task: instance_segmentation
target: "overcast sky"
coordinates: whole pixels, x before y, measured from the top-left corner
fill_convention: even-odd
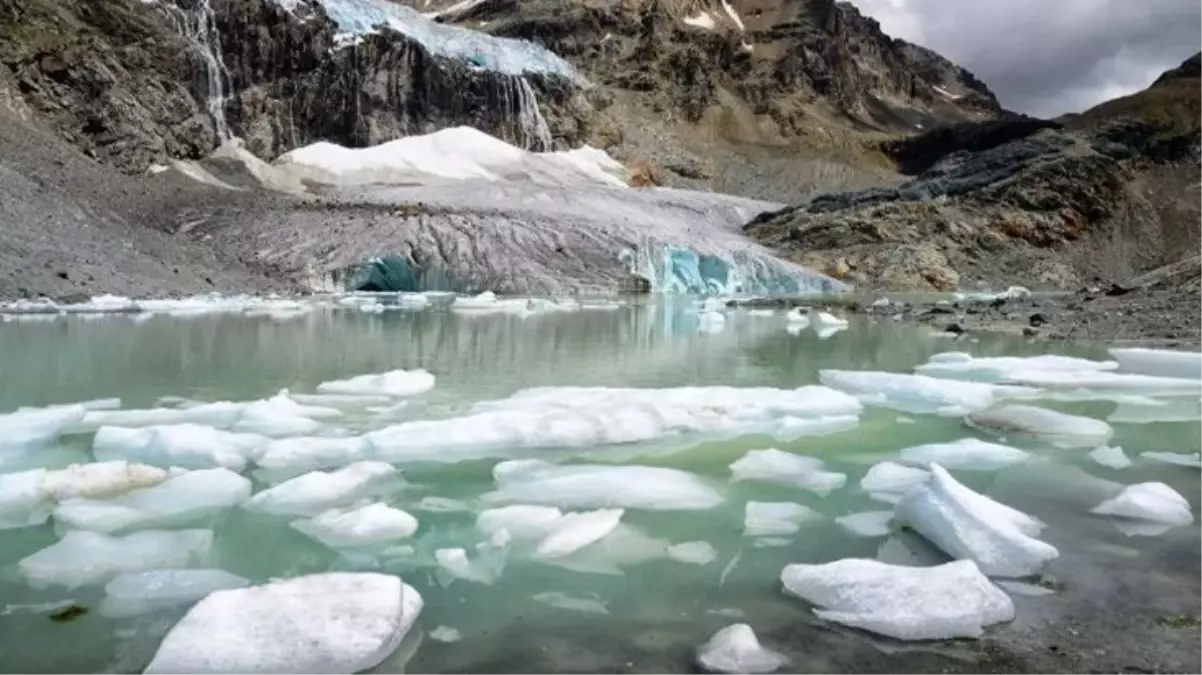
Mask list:
[[[1007,109],[1045,117],[1081,111],[1099,102],[1145,88],[1163,71],[1175,66],[1199,50],[1202,37],[1202,4],[1197,0],[851,0],[865,14],[877,19],[886,33],[930,48],[970,71],[987,84]]]

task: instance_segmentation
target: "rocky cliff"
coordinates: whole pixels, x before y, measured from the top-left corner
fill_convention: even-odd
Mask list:
[[[1043,288],[1076,288],[1091,278],[1122,279],[1197,254],[1199,211],[1199,75],[1195,56],[1144,91],[1053,123],[1021,119],[998,123],[972,123],[881,146],[918,175],[901,186],[824,195],[751,221],[747,232],[795,260],[859,284],[880,288],[949,290],[977,285],[1003,285],[1020,282]]]

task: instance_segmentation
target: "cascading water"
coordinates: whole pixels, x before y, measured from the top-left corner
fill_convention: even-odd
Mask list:
[[[532,86],[524,76],[504,76],[501,80],[505,110],[512,123],[515,144],[524,149],[537,152],[548,151],[552,149],[551,133],[546,120],[542,114]]]
[[[203,63],[203,95],[206,99],[206,105],[219,140],[223,141],[232,138],[224,111],[228,98],[226,85],[230,77],[223,61],[219,32],[211,0],[176,0],[181,6],[160,5],[173,20],[181,34],[190,42],[200,55]]]

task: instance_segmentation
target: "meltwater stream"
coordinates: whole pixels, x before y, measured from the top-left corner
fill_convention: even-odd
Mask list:
[[[694,672],[694,650],[723,626],[745,621],[765,645],[789,658],[789,672],[976,671],[997,668],[970,643],[928,643],[918,649],[819,620],[811,604],[781,592],[783,566],[856,557],[927,566],[947,559],[932,544],[888,524],[888,486],[863,481],[870,468],[935,452],[962,484],[1045,521],[1042,539],[1060,550],[1038,575],[1011,589],[1016,619],[985,628],[995,655],[1071,624],[1109,649],[1141,639],[1121,622],[1198,614],[1198,534],[1195,526],[1130,527],[1089,510],[1131,484],[1159,480],[1181,494],[1196,519],[1200,500],[1197,467],[1178,465],[1199,451],[1198,397],[1163,383],[1135,394],[1086,395],[1048,380],[1049,364],[1078,367],[1078,360],[1043,363],[1046,391],[1021,403],[1109,422],[1114,445],[1132,462],[1125,468],[1080,443],[1053,443],[1035,427],[1002,433],[966,423],[947,407],[990,405],[955,379],[922,394],[895,382],[861,408],[836,390],[812,398],[796,388],[834,381],[826,370],[908,374],[940,352],[1031,358],[1050,351],[1101,361],[1108,355],[1098,347],[1038,344],[1003,336],[953,342],[910,326],[853,319],[845,330],[792,327],[782,312],[700,309],[689,299],[662,297],[645,305],[466,302],[448,309],[448,296],[366,296],[258,304],[146,303],[141,314],[8,315],[0,325],[0,475],[123,456],[153,463],[173,440],[142,444],[137,433],[94,429],[184,422],[216,444],[226,432],[267,434],[274,449],[230,470],[250,478],[256,496],[309,467],[335,471],[365,439],[403,474],[369,498],[413,515],[418,527],[382,549],[348,549],[288,515],[233,500],[166,523],[151,517],[171,504],[146,501],[131,509],[60,508],[44,523],[0,531],[0,672],[141,672],[194,599],[153,601],[127,586],[104,586],[118,570],[138,570],[153,550],[111,561],[86,553],[51,563],[42,552],[80,526],[120,535],[129,531],[210,529],[214,540],[193,558],[145,563],[223,570],[211,583],[252,583],[334,570],[399,573],[424,598],[424,608],[405,641],[375,672]],[[502,543],[482,511],[524,502],[571,512],[595,509],[606,496],[624,510],[616,527],[571,556],[539,556],[517,526]],[[529,492],[514,478],[539,465],[499,463],[515,459],[611,466],[615,483],[558,493],[549,482]],[[747,452],[771,448],[821,461],[820,480],[778,482],[746,460]],[[14,423],[9,411],[91,400],[76,422],[57,430]],[[932,374],[1023,377],[1022,360],[978,361],[937,356]],[[214,445],[172,446],[196,474]],[[0,494],[0,523],[28,513],[10,490]],[[973,438],[1010,447],[1003,452],[969,444],[930,450],[930,444]],[[198,637],[191,647],[198,655],[223,648]],[[670,469],[673,483],[631,466]],[[288,439],[325,437],[325,450]],[[787,509],[748,507],[749,502],[792,503]],[[402,368],[409,374],[358,379]]]

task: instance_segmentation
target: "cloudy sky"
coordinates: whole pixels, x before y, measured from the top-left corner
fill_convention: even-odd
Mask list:
[[[1202,37],[1202,4],[1197,0],[851,0],[864,13],[878,20],[886,33],[930,48],[969,70],[987,84],[1006,108],[1044,117],[1083,110],[1099,102],[1145,88],[1163,71],[1175,66],[1200,49]]]

